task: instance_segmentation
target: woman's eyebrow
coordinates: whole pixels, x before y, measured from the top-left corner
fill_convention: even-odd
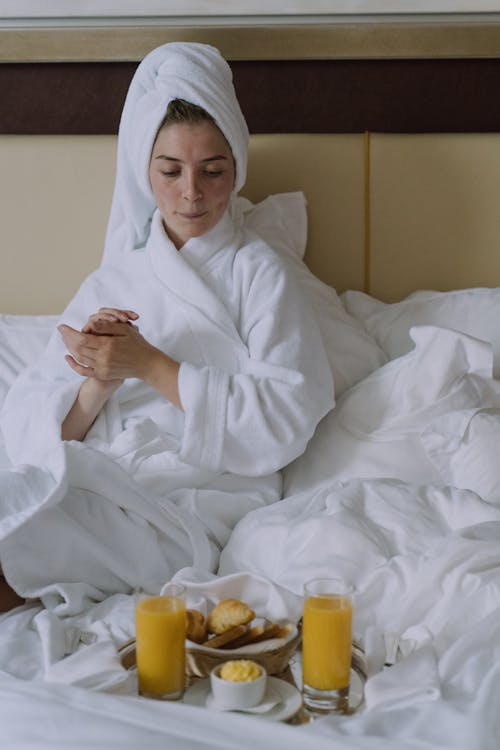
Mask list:
[[[220,160],[224,160],[227,161],[227,157],[223,155],[214,155],[216,156],[209,157],[201,160],[203,163]]]
[[[201,160],[200,159],[201,163],[205,163],[214,161],[223,160],[227,161],[227,156],[221,155],[213,155],[215,156],[208,157]],[[183,163],[183,160],[177,157],[165,155],[160,154],[155,157],[155,159],[159,159],[172,161],[180,163]]]

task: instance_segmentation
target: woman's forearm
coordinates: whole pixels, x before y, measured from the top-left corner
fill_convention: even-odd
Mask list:
[[[61,429],[61,436],[62,440],[71,440],[82,441],[101,410],[109,398],[117,387],[116,383],[106,383],[92,378],[88,378],[82,383],[77,396],[71,408],[63,421]]]
[[[148,352],[147,356],[142,360],[142,366],[138,374],[141,379],[179,409],[183,410],[182,404],[180,398],[178,383],[178,375],[180,367],[179,363],[155,347],[151,347]]]

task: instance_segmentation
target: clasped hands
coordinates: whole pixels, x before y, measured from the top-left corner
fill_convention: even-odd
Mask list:
[[[66,361],[75,372],[85,377],[89,377],[118,386],[127,378],[133,377],[143,379],[148,365],[148,360],[156,349],[146,341],[132,321],[136,321],[140,316],[134,311],[103,307],[90,317],[80,332],[64,323],[57,328],[69,352],[65,357]]]

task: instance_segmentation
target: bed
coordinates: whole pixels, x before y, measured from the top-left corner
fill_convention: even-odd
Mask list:
[[[216,43],[231,61],[239,96],[252,133],[248,181],[239,204],[244,219],[289,261],[317,315],[336,385],[336,407],[322,421],[303,455],[284,469],[283,501],[250,513],[238,523],[221,554],[218,572],[180,571],[179,577],[193,587],[221,593],[269,586],[297,621],[303,580],[317,575],[340,574],[355,586],[355,635],[364,654],[367,678],[362,706],[350,716],[329,716],[294,727],[235,714],[222,716],[202,708],[144,700],[131,695],[129,674],[120,660],[119,646],[133,636],[133,595],[117,594],[94,605],[58,611],[32,601],[0,617],[0,717],[5,748],[53,747],[298,748],[497,748],[500,729],[496,700],[500,689],[500,437],[500,275],[497,197],[500,191],[500,115],[497,92],[500,69],[499,28],[492,23],[477,43],[477,27],[394,28],[390,25],[275,30],[137,31],[121,41],[120,53],[96,32],[86,54],[67,30],[62,36],[61,59],[45,59],[44,35],[20,38],[27,56],[14,54],[0,66],[0,89],[7,104],[0,115],[1,217],[3,230],[0,326],[0,401],[19,372],[40,354],[65,304],[100,257],[112,187],[117,119],[129,80],[142,53],[156,43],[180,37]],[[9,459],[0,444],[0,469],[9,470]]]

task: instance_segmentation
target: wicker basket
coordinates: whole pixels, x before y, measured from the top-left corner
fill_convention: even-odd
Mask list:
[[[214,649],[202,646],[198,647],[194,644],[190,644],[186,650],[186,673],[189,678],[208,677],[212,669],[219,664],[232,659],[250,659],[264,667],[269,675],[281,674],[287,667],[290,659],[296,650],[301,640],[301,633],[294,627],[291,633],[284,641],[275,641],[275,646],[270,642],[252,646],[243,646],[238,649]]]

